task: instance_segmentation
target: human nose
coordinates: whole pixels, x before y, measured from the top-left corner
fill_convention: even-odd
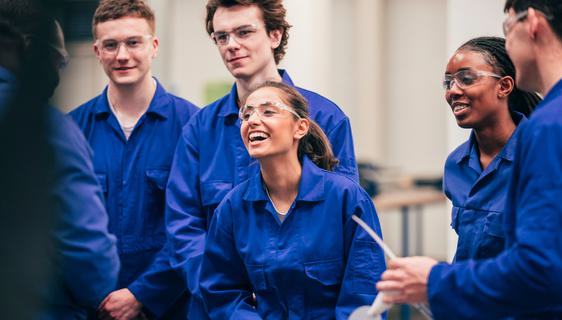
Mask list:
[[[447,89],[447,92],[458,92],[463,90],[456,79],[452,79],[449,85],[449,89]]]
[[[259,114],[258,110],[252,110],[247,121],[250,125],[259,123],[261,120],[260,114]]]
[[[453,97],[456,97],[462,95],[463,93],[462,89],[458,86],[457,81],[452,80],[450,84],[450,88],[446,90],[445,95],[446,100],[449,102],[451,101]]]
[[[129,56],[129,52],[124,42],[119,42],[117,48],[116,54],[116,58],[119,60],[127,59]]]
[[[229,49],[238,48],[240,45],[239,41],[233,33],[229,33],[229,35],[224,46]]]

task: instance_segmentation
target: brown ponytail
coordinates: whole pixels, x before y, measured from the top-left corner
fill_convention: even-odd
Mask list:
[[[330,142],[324,132],[316,122],[310,119],[309,118],[310,124],[308,133],[299,141],[298,150],[298,156],[301,160],[303,155],[307,155],[317,166],[323,169],[331,171],[339,162],[335,157],[331,148]]]
[[[250,94],[259,89],[268,87],[277,89],[282,92],[281,99],[285,101],[301,118],[309,120],[310,124],[308,132],[299,142],[297,153],[298,157],[301,161],[304,155],[308,156],[317,166],[323,169],[331,171],[339,162],[334,155],[331,146],[330,142],[324,132],[316,122],[310,119],[309,112],[308,103],[304,97],[294,88],[282,82],[267,81],[254,89]]]

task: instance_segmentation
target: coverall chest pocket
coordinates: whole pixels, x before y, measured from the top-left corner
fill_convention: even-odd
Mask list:
[[[482,259],[494,257],[500,253],[504,249],[505,243],[505,235],[503,225],[503,214],[495,212],[489,213],[485,219],[483,231],[482,236],[478,242],[478,248],[474,258],[478,259]]]
[[[307,279],[308,284],[312,286],[320,286],[327,287],[339,285],[341,282],[344,267],[342,258],[337,259],[333,259],[322,261],[305,263],[305,272]]]
[[[216,205],[220,203],[224,197],[232,188],[232,183],[228,181],[211,181],[203,183],[202,194],[202,205],[207,206]]]
[[[146,171],[147,187],[145,195],[146,195],[145,201],[146,205],[144,209],[147,215],[148,223],[150,227],[149,233],[162,233],[163,231],[165,204],[165,190],[169,174],[169,170],[163,169],[148,169]]]
[[[461,208],[454,206],[453,205],[451,219],[451,223],[450,225],[454,231],[458,234],[459,218]]]
[[[159,193],[165,190],[169,174],[169,170],[163,169],[147,169],[146,172],[146,177],[148,181],[152,188],[148,188],[150,192]]]

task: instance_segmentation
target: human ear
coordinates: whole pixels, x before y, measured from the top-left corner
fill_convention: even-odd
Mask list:
[[[303,138],[308,132],[310,127],[310,121],[307,119],[299,119],[297,125],[294,136],[295,139],[299,140]]]
[[[101,63],[102,62],[101,53],[99,48],[97,44],[97,39],[96,41],[93,45],[92,48],[94,52],[99,63]]]
[[[497,95],[499,99],[506,97],[513,91],[514,87],[514,81],[512,77],[507,76],[505,77],[504,77],[498,81],[499,87]]]
[[[530,7],[529,9],[528,7],[528,16],[527,14],[528,25],[527,30],[531,39],[535,39],[539,26],[539,16],[534,8]]]
[[[271,41],[271,47],[272,49],[276,49],[280,44],[282,36],[282,31],[278,29],[277,30],[273,30],[269,32],[269,37]]]
[[[152,58],[155,59],[158,53],[159,41],[158,37],[154,36],[152,41],[153,51]]]

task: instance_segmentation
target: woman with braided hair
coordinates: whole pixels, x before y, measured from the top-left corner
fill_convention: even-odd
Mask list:
[[[495,37],[480,37],[471,40],[460,46],[448,62],[443,83],[446,98],[459,127],[472,129],[470,138],[449,155],[445,165],[443,185],[445,193],[453,204],[451,225],[459,236],[455,260],[478,259],[493,257],[504,249],[504,236],[502,220],[505,209],[509,182],[511,177],[514,154],[520,125],[524,123],[540,99],[539,95],[519,90],[515,85],[515,68],[506,52],[504,39]]]

